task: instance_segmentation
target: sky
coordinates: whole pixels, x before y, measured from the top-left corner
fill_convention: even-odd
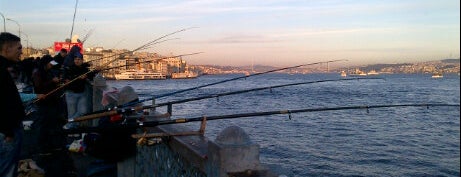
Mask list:
[[[125,1],[113,0],[0,0],[0,12],[7,19],[4,24],[0,15],[1,32],[4,26],[7,31],[18,35],[20,27],[23,46],[31,46],[35,48],[44,48],[52,46],[55,41],[62,41],[74,34],[84,41],[84,47],[101,47],[133,50],[149,42],[176,31],[183,29],[187,30],[162,38],[161,42],[144,51],[161,54],[166,56],[202,52],[196,55],[182,57],[190,64],[201,64],[234,66],[267,65],[283,67],[332,60],[348,60],[335,63],[341,66],[363,64],[420,62],[450,58],[460,58],[460,0],[297,0],[170,0],[166,1],[136,0]],[[75,21],[73,22],[75,8]]]

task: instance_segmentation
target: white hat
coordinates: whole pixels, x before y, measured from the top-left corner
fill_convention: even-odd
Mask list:
[[[58,64],[55,60],[51,60],[49,63],[53,65],[57,65]]]

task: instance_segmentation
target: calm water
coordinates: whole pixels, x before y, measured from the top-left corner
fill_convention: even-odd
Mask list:
[[[230,125],[241,126],[260,147],[260,161],[285,176],[460,176],[460,109],[455,107],[401,107],[399,108],[383,108],[367,110],[349,110],[303,113],[293,114],[291,121],[287,115],[279,115],[226,120],[209,121],[207,125],[206,136],[213,140],[219,132]],[[460,104],[460,75],[446,75],[441,79],[434,79],[429,75],[418,75],[377,75],[383,80],[361,80],[329,82],[311,84],[272,89],[186,103],[173,106],[173,118],[183,118],[253,112],[343,106],[418,103],[437,103]],[[275,85],[326,79],[340,79],[339,74],[312,74],[306,75],[266,74],[221,84],[158,99],[157,103],[232,91]],[[126,85],[132,86],[139,92],[142,99],[184,89],[237,77],[242,75],[211,75],[188,80],[113,81],[109,81],[110,85],[119,88]],[[198,130],[199,123],[182,124]],[[163,113],[167,108],[159,108]]]

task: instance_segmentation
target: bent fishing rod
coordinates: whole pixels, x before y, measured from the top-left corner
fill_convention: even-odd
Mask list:
[[[104,127],[88,127],[65,130],[65,133],[70,134],[78,133],[99,132],[103,132],[108,130],[125,129],[131,129],[149,127],[153,127],[161,125],[174,124],[203,121],[205,118],[207,121],[211,120],[232,119],[239,118],[256,117],[263,116],[284,114],[288,114],[291,120],[291,114],[297,113],[318,112],[328,111],[349,110],[365,110],[369,113],[369,109],[382,108],[409,107],[425,107],[429,110],[429,107],[455,107],[459,108],[460,104],[429,103],[424,104],[395,104],[373,105],[360,105],[352,106],[332,107],[310,108],[302,109],[286,110],[282,110],[262,112],[257,112],[234,114],[214,116],[205,116],[190,118],[182,118],[163,120],[156,121],[136,122],[126,122],[122,124],[107,125]]]
[[[153,45],[158,44],[159,41],[167,37],[175,34],[181,32],[194,28],[196,27],[192,27],[190,28],[186,28],[175,31],[171,33],[166,34],[151,41],[146,43],[135,49],[131,51],[130,52],[130,53],[133,52],[149,48],[150,47]],[[42,98],[34,100],[32,103],[35,103],[39,101],[44,99],[50,95],[53,94],[58,91],[61,90],[70,84],[77,80],[81,77],[88,75],[88,74],[93,72],[97,72],[99,68],[98,69],[94,69],[87,72],[75,78],[53,90],[45,94]],[[111,60],[100,66],[102,68],[107,67],[109,64],[118,59],[119,58],[114,58],[116,59]],[[122,54],[117,54],[120,55]]]
[[[106,68],[99,70],[101,71],[113,69],[118,68],[129,66],[135,65],[137,64],[153,62],[159,60],[171,58],[176,58],[180,57],[187,56],[195,55],[203,53],[204,52],[194,52],[196,53],[191,53],[179,55],[164,57],[156,58],[148,60],[142,61],[138,61],[133,63],[122,65]],[[144,59],[146,58],[141,58]]]
[[[80,75],[69,81],[63,84],[51,91],[44,95],[45,96],[41,98],[44,99],[48,96],[55,93],[56,92],[63,89],[69,85],[77,80],[78,80],[83,76],[87,75],[91,73],[95,73],[106,70],[107,69],[94,69]],[[180,57],[185,56],[196,55],[201,53],[203,52],[195,52],[197,53],[192,53],[179,55],[167,57],[161,58],[159,59],[164,59],[174,57]],[[39,101],[41,99],[37,99],[32,102],[33,103],[35,103]],[[137,63],[151,62],[153,61],[145,61],[143,62],[139,62]],[[122,67],[124,66],[120,66],[118,67]],[[112,62],[111,60],[110,62]]]
[[[92,62],[108,58],[111,58],[115,56],[120,56],[125,54],[129,54],[133,52],[134,51],[125,51],[127,52],[123,52],[118,54],[111,55],[104,57],[102,57],[95,59],[84,62],[87,63],[92,63]],[[172,40],[176,39],[180,39],[178,38],[174,38],[172,39],[166,39],[161,41],[157,41],[157,42],[150,44],[153,45],[161,43]],[[146,49],[149,47],[144,47],[146,48],[142,48],[142,49]]]
[[[140,111],[146,109],[150,109],[158,107],[166,106],[188,102],[192,101],[196,101],[211,98],[218,98],[221,96],[225,96],[238,94],[256,91],[277,88],[291,86],[319,83],[325,82],[348,81],[353,80],[376,79],[383,79],[381,78],[349,78],[347,79],[338,79],[322,80],[303,82],[294,83],[279,85],[263,87],[244,90],[240,90],[236,91],[221,93],[186,99],[161,103],[153,105],[142,106],[138,106],[127,108],[117,108],[113,110],[108,111],[104,110],[94,112],[71,120],[73,122],[77,122],[95,119],[103,117],[115,115],[119,114],[130,113]]]
[[[147,101],[160,98],[169,96],[197,89],[209,86],[211,86],[227,82],[236,80],[250,77],[265,74],[284,70],[296,68],[304,66],[314,65],[324,63],[329,63],[343,61],[348,61],[344,59],[340,59],[342,60],[332,60],[328,61],[311,63],[298,65],[294,66],[277,69],[252,74],[233,78],[220,81],[195,87],[193,87],[173,92],[155,96],[154,97],[138,101],[139,102],[128,103],[121,106],[122,107],[132,106],[133,105]]]

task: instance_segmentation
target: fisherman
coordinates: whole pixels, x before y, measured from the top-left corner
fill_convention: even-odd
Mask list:
[[[81,48],[79,46],[75,45],[73,46],[72,46],[70,50],[64,59],[63,64],[62,68],[63,67],[69,67],[73,65],[74,65],[74,56],[76,53],[80,53]]]
[[[7,68],[12,63],[18,62],[22,53],[22,47],[20,38],[17,36],[7,32],[2,32],[0,35],[0,83],[1,90],[0,100],[1,104],[0,109],[1,113],[8,113],[8,116],[3,116],[0,119],[0,176],[5,177],[17,177],[17,168],[19,160],[21,143],[22,143],[22,138],[23,130],[22,121],[25,117],[24,108],[15,84]]]
[[[88,73],[89,71],[88,65],[83,64],[83,55],[79,52],[74,53],[74,65],[64,68],[63,78],[65,81],[65,83],[72,81],[69,85],[67,85],[65,94],[66,96],[68,119],[68,123],[62,128],[68,129],[77,127],[77,124],[70,121],[89,112],[88,107],[89,101],[86,92],[90,91],[87,89],[85,89],[88,81],[92,80],[94,76],[94,72]]]
[[[65,57],[67,56],[67,49],[63,48],[62,48],[58,54],[54,56],[54,60],[61,66],[63,65]]]
[[[66,148],[67,141],[66,136],[63,132],[62,126],[65,124],[66,118],[63,113],[66,107],[62,105],[63,101],[62,100],[63,90],[53,91],[58,88],[61,81],[61,76],[60,69],[55,67],[59,64],[49,55],[45,55],[40,59],[39,66],[33,75],[33,79],[36,93],[48,95],[43,99],[41,99],[36,102],[38,109],[37,114],[38,118],[34,121],[32,126],[38,133],[38,155],[34,159],[40,167],[43,167],[46,173],[46,176],[67,176],[69,171],[73,170],[72,163]]]

